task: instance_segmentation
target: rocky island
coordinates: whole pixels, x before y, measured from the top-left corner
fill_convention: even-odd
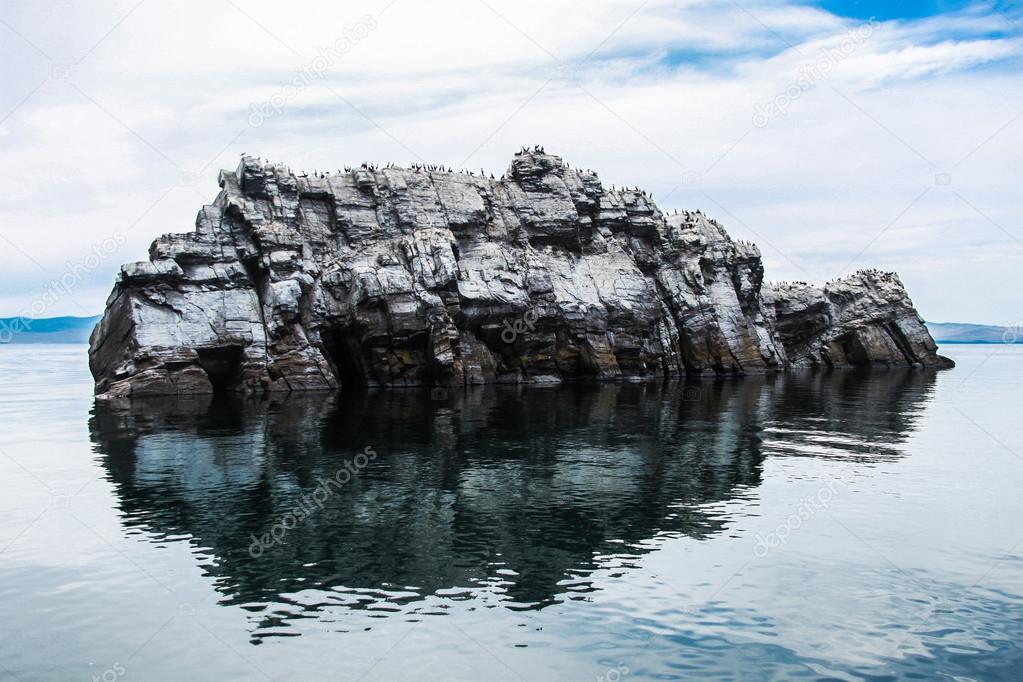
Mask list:
[[[896,274],[867,269],[823,285],[765,283],[761,254],[754,244],[732,240],[721,226],[698,211],[665,216],[643,190],[606,188],[595,173],[570,168],[561,158],[537,148],[519,151],[501,179],[431,166],[354,168],[334,173],[298,173],[245,156],[236,171],[220,173],[218,197],[198,213],[195,232],[165,235],[152,242],[148,260],[124,265],[90,340],[89,358],[97,394],[104,397],[325,389],[352,386],[457,386],[488,383],[557,382],[570,379],[635,380],[861,367],[948,368]]]

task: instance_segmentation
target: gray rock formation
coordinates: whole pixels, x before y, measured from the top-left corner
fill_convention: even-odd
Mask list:
[[[822,287],[804,284],[776,285],[773,291],[776,315],[776,332],[787,351],[790,364],[797,368],[844,368],[864,366],[905,366],[944,368],[954,366],[953,361],[937,354],[937,346],[909,298],[903,285],[895,273],[872,270],[862,270],[850,276],[833,281]]]
[[[557,156],[523,149],[500,180],[435,168],[363,167],[331,174],[299,174],[246,156],[236,172],[221,172],[219,196],[198,213],[195,232],[162,236],[150,246],[149,260],[123,266],[101,321],[90,339],[90,363],[98,394],[112,397],[188,393],[330,389],[343,385],[389,386],[548,382],[579,378],[628,379],[759,373],[795,367],[891,364],[941,366],[933,343],[897,278],[861,275],[817,289],[786,286],[773,293],[764,283],[761,256],[755,245],[732,241],[719,224],[698,212],[664,216],[642,190],[606,189],[595,174],[571,169]]]

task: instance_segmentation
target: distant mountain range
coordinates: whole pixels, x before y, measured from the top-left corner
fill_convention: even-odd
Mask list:
[[[36,343],[87,344],[92,330],[100,319],[100,316],[84,317],[74,317],[67,316],[30,320],[23,318],[0,318],[0,343]]]
[[[66,316],[33,320],[25,320],[21,318],[0,318],[0,343],[59,343],[82,344],[87,343],[92,330],[101,316],[83,317]],[[928,328],[938,344],[956,344],[977,343],[982,344],[1023,343],[1023,328],[1013,328],[997,326],[960,323],[944,323],[926,322]]]
[[[986,344],[1023,343],[1023,326],[1009,327],[961,323],[943,323],[927,322],[926,324],[936,342],[940,344]]]

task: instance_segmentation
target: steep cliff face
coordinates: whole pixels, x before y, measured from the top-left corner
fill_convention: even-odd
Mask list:
[[[789,366],[784,338],[775,331],[775,303],[764,285],[760,253],[754,245],[732,241],[718,224],[697,212],[665,217],[643,191],[606,189],[595,174],[571,169],[557,156],[524,149],[501,180],[440,169],[368,168],[309,176],[245,157],[236,172],[222,172],[218,198],[199,212],[194,233],[161,236],[150,246],[149,260],[123,266],[102,319],[91,337],[90,362],[98,394],[111,396],[336,388],[340,386],[458,385],[495,382],[553,382],[574,378],[629,379],[774,371]],[[779,308],[791,330],[808,309],[787,294]],[[846,324],[867,319],[872,300],[842,307],[866,309]],[[803,339],[793,342],[802,366]]]
[[[938,354],[936,345],[896,274],[874,270],[863,270],[820,287],[804,284],[787,284],[773,286],[776,314],[776,329],[793,367],[838,368],[869,366],[893,367],[904,366],[943,368],[954,366],[952,361]]]

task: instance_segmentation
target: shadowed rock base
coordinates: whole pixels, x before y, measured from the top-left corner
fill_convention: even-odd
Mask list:
[[[102,397],[333,389],[343,386],[456,386],[491,383],[545,383],[569,379],[630,380],[767,373],[794,367],[897,366],[947,367],[896,275],[866,271],[817,289],[807,285],[766,286],[758,247],[731,239],[719,224],[697,212],[664,216],[644,191],[604,188],[595,173],[568,168],[558,156],[523,149],[500,180],[433,167],[364,167],[331,174],[302,174],[246,156],[235,172],[221,172],[219,196],[199,212],[194,233],[165,235],[152,243],[148,260],[124,265],[90,341],[90,366]]]

